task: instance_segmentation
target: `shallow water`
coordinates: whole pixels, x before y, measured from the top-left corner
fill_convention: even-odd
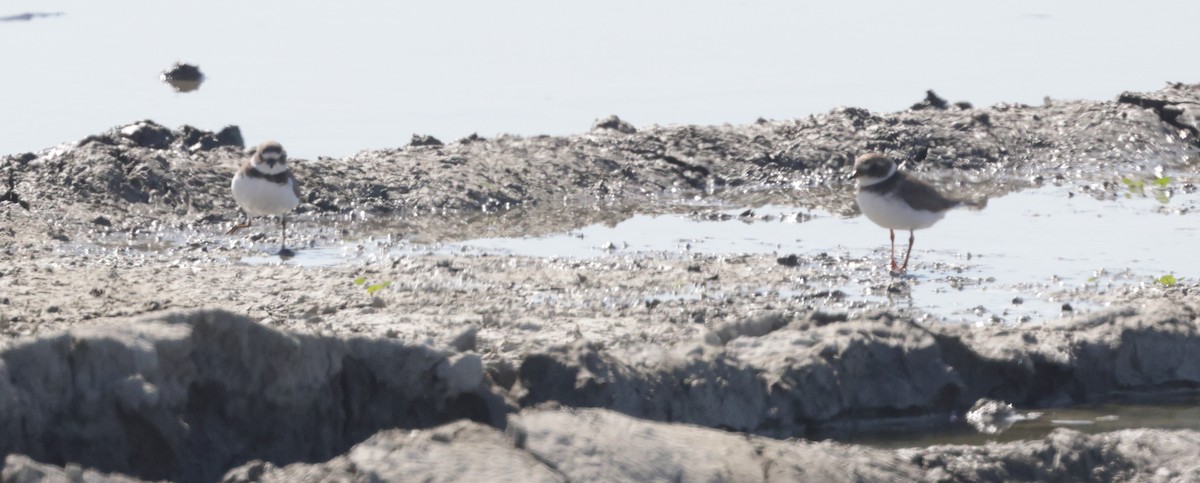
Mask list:
[[[1114,404],[1038,410],[1039,416],[1023,421],[1017,422],[1011,427],[996,434],[987,434],[976,431],[968,425],[960,421],[937,430],[866,432],[847,437],[833,438],[840,441],[886,448],[925,447],[936,445],[979,445],[991,442],[1003,442],[1041,439],[1057,428],[1067,428],[1091,434],[1127,429],[1148,428],[1170,430],[1183,429],[1200,431],[1200,399],[1188,398],[1174,402],[1161,404]]]
[[[251,145],[271,137],[284,143],[293,157],[346,156],[359,150],[405,145],[412,133],[432,134],[447,142],[473,133],[564,134],[585,131],[596,118],[616,113],[637,125],[750,123],[759,117],[791,120],[846,104],[883,112],[905,109],[932,89],[952,101],[967,100],[980,107],[1000,102],[1041,103],[1043,98],[1108,100],[1125,90],[1145,91],[1200,77],[1200,64],[1178,61],[1178,50],[1164,43],[1164,32],[1189,32],[1200,13],[1200,2],[1148,0],[1131,9],[1121,1],[997,2],[926,1],[916,5],[875,0],[844,2],[607,1],[562,3],[538,1],[375,2],[346,5],[307,1],[114,2],[13,0],[0,4],[0,17],[41,12],[64,14],[0,23],[0,63],[8,73],[0,90],[0,154],[38,150],[147,117],[169,126],[188,124],[211,130],[237,123]],[[159,74],[178,60],[199,65],[207,80],[195,92],[177,93],[159,80]]]
[[[599,224],[545,237],[475,239],[454,243],[428,245],[382,237],[299,250],[298,256],[283,263],[307,266],[372,263],[381,260],[433,254],[500,255],[574,259],[685,257],[695,254],[720,255],[747,254],[802,255],[799,270],[811,269],[820,278],[821,268],[805,264],[816,257],[851,267],[827,287],[834,297],[892,304],[955,322],[1016,323],[1045,320],[1100,307],[1091,299],[1112,289],[1133,285],[1154,286],[1162,276],[1174,276],[1179,283],[1200,276],[1200,259],[1192,255],[1200,240],[1200,224],[1195,217],[1200,195],[1176,192],[1170,198],[1127,191],[1097,192],[1098,197],[1057,187],[1046,187],[992,199],[984,210],[954,210],[935,226],[918,232],[907,276],[893,278],[894,291],[880,291],[879,284],[888,260],[888,232],[862,217],[848,218],[778,206],[759,207],[743,218],[746,209],[705,209],[691,215],[638,215],[612,226]],[[711,294],[702,286],[674,287],[650,297],[661,301],[696,299]],[[241,258],[242,263],[279,263],[279,258],[265,254]],[[902,257],[907,234],[897,234],[898,256]],[[775,295],[786,298],[792,295],[785,288]]]

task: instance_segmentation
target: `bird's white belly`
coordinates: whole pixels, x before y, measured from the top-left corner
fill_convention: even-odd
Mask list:
[[[292,185],[294,181],[290,180],[285,184],[276,184],[264,179],[245,176],[239,174],[234,177],[232,184],[232,190],[235,201],[248,213],[252,215],[276,215],[285,213],[298,206],[299,200],[295,194]]]
[[[860,191],[857,196],[857,201],[860,209],[868,219],[880,226],[895,230],[911,230],[922,229],[930,227],[944,216],[945,212],[936,212],[914,209],[902,200],[866,191]]]

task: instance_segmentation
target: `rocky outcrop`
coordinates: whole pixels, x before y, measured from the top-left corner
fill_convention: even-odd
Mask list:
[[[958,169],[986,182],[968,182],[946,187],[963,198],[980,198],[1022,187],[1032,178],[1080,179],[1090,184],[1099,173],[1133,172],[1150,165],[1178,163],[1197,148],[1195,105],[1200,101],[1200,86],[1176,84],[1153,93],[1125,93],[1115,102],[1049,101],[1043,106],[1000,104],[985,108],[924,109],[882,114],[851,107],[794,120],[767,121],[741,126],[653,126],[637,129],[615,117],[599,120],[591,133],[565,137],[550,136],[477,138],[446,145],[418,135],[407,147],[362,152],[344,159],[297,160],[293,167],[305,185],[302,210],[415,214],[456,210],[496,212],[521,208],[527,213],[559,212],[567,199],[570,205],[628,205],[699,196],[733,201],[790,202],[797,187],[805,187],[805,202],[834,212],[853,213],[853,201],[838,189],[855,155],[868,150],[887,151],[914,172]],[[0,172],[14,174],[16,195],[33,204],[54,196],[109,212],[113,201],[144,203],[163,216],[180,212],[199,216],[232,209],[227,192],[228,178],[244,158],[242,137],[234,126],[213,134],[185,126],[175,131],[146,120],[86,138],[73,146],[0,158]],[[1096,170],[1070,170],[1072,161],[1087,160]]]
[[[280,466],[257,459],[227,471],[220,480],[229,483],[355,481],[536,481],[703,481],[726,482],[779,481],[1165,481],[1194,481],[1200,474],[1194,462],[1200,455],[1200,433],[1189,431],[1127,430],[1093,436],[1062,428],[1039,440],[977,446],[938,446],[914,449],[888,450],[834,443],[747,437],[719,430],[644,421],[603,410],[536,410],[513,416],[506,431],[466,420],[424,430],[384,430],[346,452],[329,460]],[[69,481],[126,482],[141,480],[118,474],[106,474],[72,465],[65,468],[36,462],[23,456],[8,456],[0,476],[3,483]]]
[[[212,481],[228,469],[253,457],[279,464],[331,458],[382,429],[430,427],[463,418],[503,427],[508,405],[482,378],[482,372],[456,371],[450,354],[422,346],[410,346],[390,340],[338,339],[282,333],[223,311],[201,311],[115,326],[88,328],[14,343],[0,351],[0,435],[0,455],[21,454],[56,465],[72,464],[149,479]],[[457,381],[446,377],[474,377]]]
[[[647,468],[695,478],[763,471],[759,463],[733,467],[740,459],[688,453],[712,438],[737,440],[747,454],[759,454],[775,444],[722,433],[651,425],[644,448],[627,441],[613,447],[608,441],[647,425],[606,411],[610,410],[643,420],[682,423],[777,437],[830,434],[844,428],[941,425],[983,396],[1031,406],[1099,402],[1133,390],[1145,394],[1200,385],[1200,373],[1191,355],[1199,348],[1195,304],[1162,301],[1030,329],[924,327],[883,314],[844,321],[800,317],[781,326],[768,316],[725,342],[716,336],[663,351],[635,350],[610,351],[585,343],[528,355],[520,364],[512,394],[486,376],[477,356],[384,340],[326,338],[278,332],[222,311],[202,311],[84,329],[12,343],[0,352],[0,434],[0,453],[26,455],[37,461],[139,476],[207,482],[244,461],[259,460],[275,466],[327,460],[374,435],[378,439],[357,450],[369,455],[398,454],[410,461],[425,461],[409,452],[446,451],[442,456],[425,454],[428,465],[479,443],[514,461],[507,471],[537,479],[577,473],[585,478],[654,476]],[[570,470],[556,432],[579,422],[568,412],[531,411],[547,405],[605,409],[582,412],[584,427],[573,439],[616,454]],[[512,444],[466,423],[417,437],[406,432],[378,435],[385,428],[428,428],[458,420],[472,420],[499,429],[517,421]],[[686,467],[600,465],[641,453],[688,463]],[[1094,460],[1112,460],[1079,436],[1050,442]],[[554,472],[539,471],[516,446],[530,451]],[[484,475],[496,468],[467,467],[461,475]],[[505,415],[518,409],[510,400],[526,408],[506,423]],[[925,466],[953,470],[935,459]]]
[[[737,337],[723,344],[683,345],[664,355],[606,352],[590,344],[578,344],[527,356],[520,365],[518,394],[524,406],[553,402],[574,407],[604,407],[645,419],[678,422],[784,437],[800,434],[823,435],[849,427],[947,424],[981,398],[995,398],[1027,408],[1103,402],[1131,391],[1148,394],[1200,387],[1200,365],[1191,355],[1200,351],[1200,328],[1194,304],[1164,300],[1032,328],[1015,329],[919,325],[881,313],[872,318],[826,323],[802,317],[760,336]]]

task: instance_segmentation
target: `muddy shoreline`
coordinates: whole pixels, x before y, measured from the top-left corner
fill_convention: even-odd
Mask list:
[[[636,253],[581,259],[431,251],[406,255],[364,255],[351,263],[320,267],[242,262],[269,249],[276,229],[266,222],[234,238],[223,233],[238,216],[227,187],[246,145],[235,126],[213,133],[143,121],[41,151],[0,157],[0,426],[4,481],[39,481],[64,475],[196,481],[314,481],[322,478],[575,480],[608,479],[919,479],[935,481],[1040,478],[1112,480],[1193,478],[1197,431],[1126,430],[1092,436],[1061,428],[1040,441],[891,450],[813,441],[838,432],[948,425],[983,397],[1030,409],[1129,400],[1152,401],[1196,393],[1200,385],[1200,298],[1193,280],[1162,286],[1135,284],[1079,295],[1102,309],[1024,324],[955,325],[925,318],[921,307],[896,303],[918,280],[894,279],[868,254],[679,254],[659,257]],[[486,237],[560,234],[595,223],[615,224],[636,214],[681,213],[710,218],[721,208],[779,205],[854,217],[852,186],[844,179],[855,153],[880,149],[907,161],[907,168],[957,196],[983,198],[1051,184],[1103,199],[1122,193],[1121,178],[1169,168],[1181,193],[1200,184],[1200,86],[1173,84],[1155,93],[1123,93],[1111,102],[1052,101],[1040,106],[926,106],[892,114],[845,107],[809,118],[731,126],[633,126],[612,118],[577,136],[470,138],[448,143],[416,136],[410,146],[294,163],[307,192],[295,218],[302,252],[338,244],[405,248]],[[846,278],[864,285],[872,299],[829,289]],[[954,276],[950,267],[926,265],[933,278]],[[629,433],[644,435],[645,446],[627,445]],[[696,298],[671,295],[680,286],[692,287]]]

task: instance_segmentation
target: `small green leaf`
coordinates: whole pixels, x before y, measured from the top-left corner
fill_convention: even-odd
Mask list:
[[[388,281],[379,283],[368,286],[366,289],[369,294],[373,294],[377,291],[387,287],[391,285],[392,281]]]
[[[1087,280],[1088,283],[1093,283],[1097,281],[1097,277],[1093,276],[1091,278],[1090,276]]]
[[[354,278],[354,283],[359,286],[363,285],[366,281],[365,277],[359,277],[355,279]]]
[[[1140,180],[1136,180],[1129,178],[1122,178],[1122,183],[1126,185],[1128,189],[1131,193],[1144,194],[1145,182]]]
[[[1129,178],[1122,178],[1122,182],[1128,187],[1132,189],[1138,189],[1144,186],[1145,183],[1142,181]]]
[[[1177,283],[1179,281],[1172,275],[1165,275],[1158,278],[1154,281],[1168,287],[1169,287]]]
[[[1154,184],[1160,187],[1165,187],[1172,182],[1172,178],[1168,177],[1160,177],[1153,181]]]

